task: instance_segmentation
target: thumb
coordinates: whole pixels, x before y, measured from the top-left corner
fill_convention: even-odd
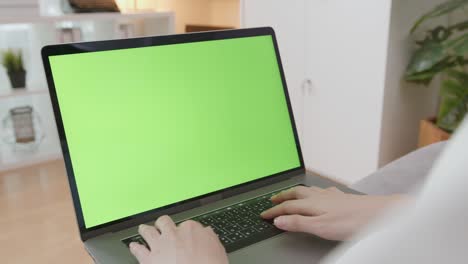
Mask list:
[[[295,232],[299,232],[308,233],[316,235],[319,233],[319,229],[320,225],[317,220],[318,217],[314,217],[297,215],[283,215],[285,216],[280,216],[274,219],[274,224],[276,227],[285,231]]]

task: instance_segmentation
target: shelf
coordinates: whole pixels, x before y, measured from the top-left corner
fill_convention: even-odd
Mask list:
[[[146,12],[124,13],[113,12],[101,13],[80,13],[66,14],[58,16],[31,16],[23,17],[25,16],[0,17],[0,24],[17,24],[40,23],[53,23],[67,21],[74,21],[97,20],[103,20],[126,19],[151,18],[155,18],[162,17],[160,18],[171,17],[175,14],[171,11],[162,11],[160,12]]]
[[[57,43],[56,26],[63,22],[95,22],[96,27],[88,30],[83,35],[84,39],[91,41],[95,40],[121,38],[118,23],[131,23],[133,32],[130,37],[137,36],[148,36],[173,34],[175,30],[175,17],[174,12],[166,12],[111,13],[66,14],[61,16],[42,16],[11,15],[10,17],[0,16],[0,38],[6,37],[8,41],[2,44],[0,40],[0,48],[6,48],[5,44],[12,45],[16,42],[18,46],[26,50],[27,54],[31,55],[29,64],[33,66],[30,70],[36,78],[28,81],[35,84],[28,84],[26,89],[11,89],[6,74],[2,73],[0,84],[0,122],[4,116],[8,115],[10,108],[26,104],[31,105],[40,116],[42,121],[42,128],[47,136],[36,151],[29,153],[14,150],[11,146],[5,143],[2,137],[3,131],[0,123],[0,172],[55,159],[61,159],[60,142],[55,123],[54,114],[45,80],[39,80],[38,76],[43,74],[43,68],[37,66],[42,64],[39,51],[42,46]],[[21,38],[20,34],[27,35],[25,39]],[[24,31],[16,36],[16,31]],[[31,40],[31,44],[21,42]],[[108,28],[107,24],[115,24]],[[105,26],[97,25],[101,22]],[[82,28],[87,25],[78,25]]]
[[[48,94],[48,90],[46,89],[29,90],[27,89],[19,89],[17,90],[12,90],[5,92],[0,92],[0,100],[4,99],[8,99],[18,97],[36,95],[41,95]]]

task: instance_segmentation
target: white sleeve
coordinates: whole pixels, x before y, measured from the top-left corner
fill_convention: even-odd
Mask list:
[[[352,263],[361,264],[378,264],[453,263],[468,263],[468,120],[467,118],[454,137],[449,143],[430,173],[428,180],[419,198],[411,205],[389,212],[367,231],[357,237],[356,242],[345,244],[330,255],[324,262],[331,263],[348,264]]]

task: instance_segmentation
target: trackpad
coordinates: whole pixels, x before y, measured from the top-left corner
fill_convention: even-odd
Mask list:
[[[317,263],[333,249],[339,244],[337,242],[327,241],[310,235],[293,233],[285,233],[278,236],[261,242],[235,252],[230,253],[229,256],[230,263],[256,264],[289,263],[299,264],[304,263],[310,264]]]

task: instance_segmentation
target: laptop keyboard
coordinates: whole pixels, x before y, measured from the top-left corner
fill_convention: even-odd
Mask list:
[[[191,219],[200,223],[204,226],[210,226],[218,236],[228,253],[258,242],[277,235],[283,232],[275,227],[272,222],[263,220],[260,216],[260,213],[274,206],[270,200],[271,196],[282,190],[270,193],[240,203],[225,207]],[[127,246],[132,242],[136,242],[148,246],[141,236],[139,234],[126,238],[121,241]]]

